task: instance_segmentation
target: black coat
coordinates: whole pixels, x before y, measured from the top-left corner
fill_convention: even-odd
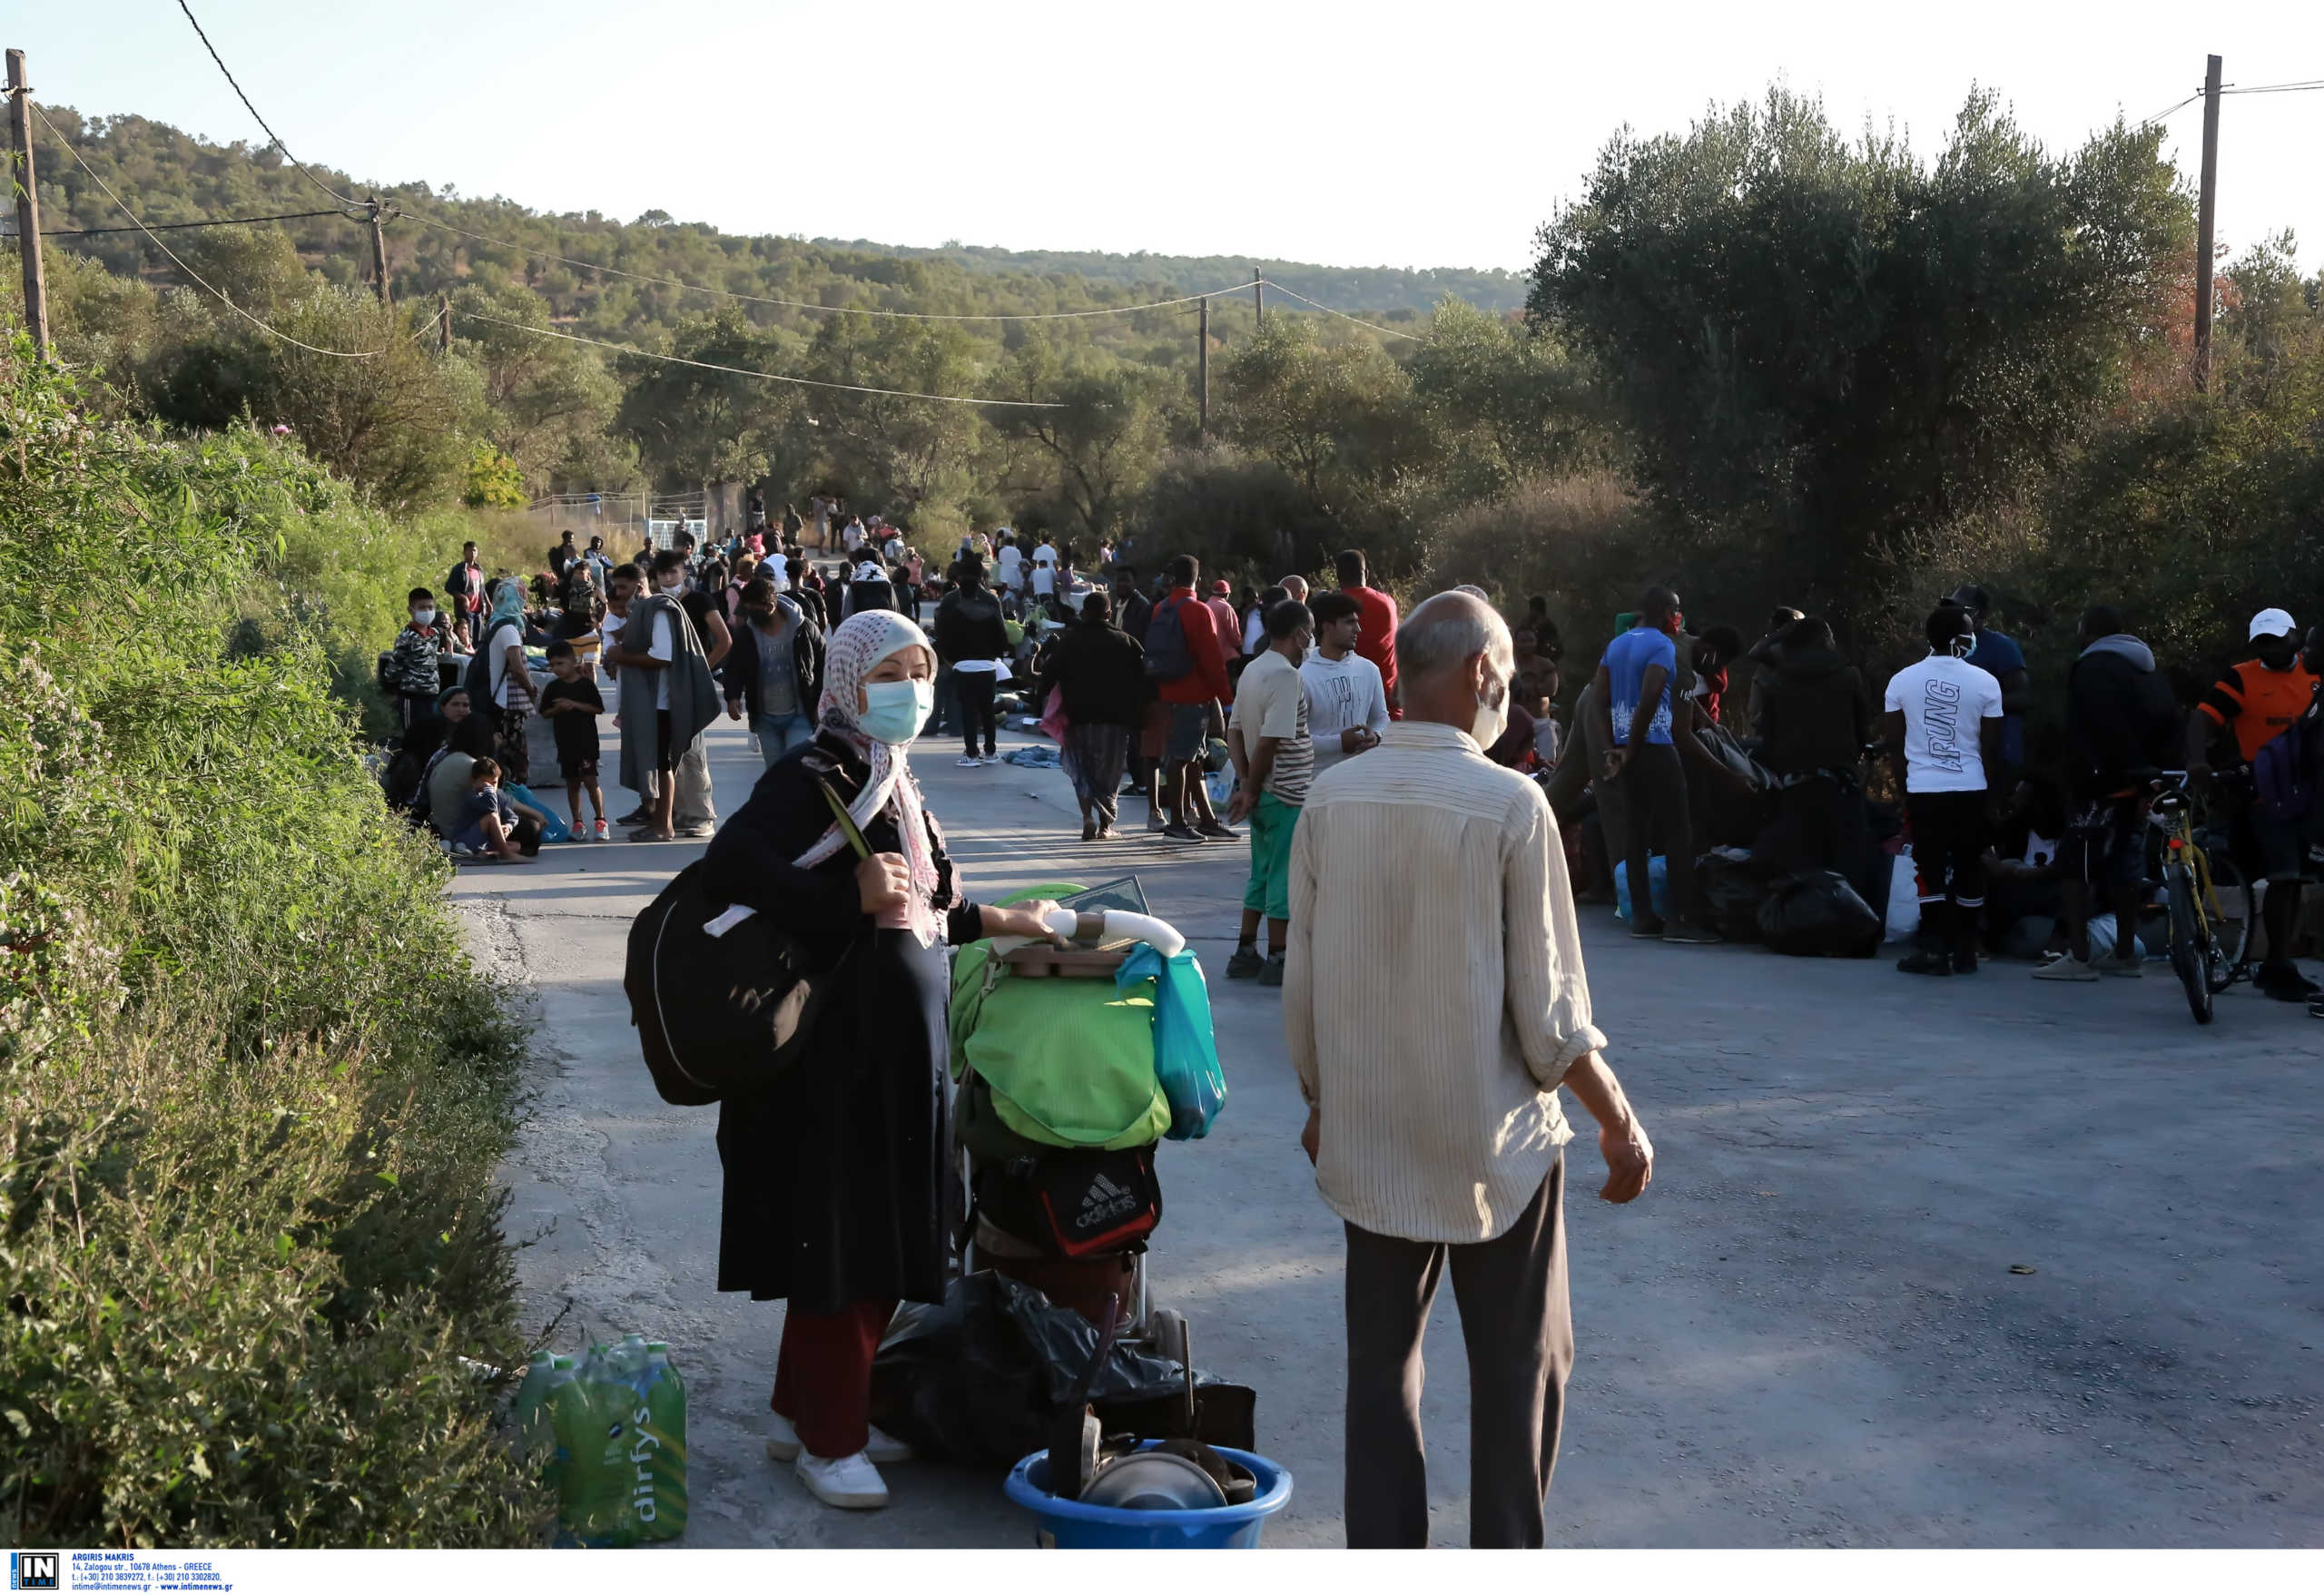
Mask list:
[[[999,599],[990,589],[980,586],[956,588],[940,601],[933,619],[931,638],[939,656],[946,665],[957,666],[963,660],[978,661],[1006,658],[1011,651]]]
[[[1755,727],[1762,739],[1758,760],[1779,775],[1803,774],[1824,769],[1854,773],[1873,730],[1868,700],[1859,672],[1831,649],[1804,646],[1782,649],[1758,680]]]
[[[1153,689],[1145,674],[1143,650],[1134,638],[1108,623],[1082,621],[1070,625],[1058,634],[1049,647],[1035,699],[1045,705],[1051,688],[1062,688],[1065,716],[1074,724],[1108,724],[1134,728],[1141,724],[1145,704]]]
[[[800,1311],[826,1314],[860,1302],[942,1299],[950,1244],[960,1215],[945,1086],[950,943],[980,935],[980,911],[957,900],[940,828],[928,818],[939,882],[932,903],[947,933],[942,943],[922,950],[909,931],[876,929],[860,909],[853,852],[847,849],[809,871],[792,863],[831,825],[832,811],[815,782],[820,774],[845,802],[860,792],[869,772],[844,746],[822,734],[769,768],[706,850],[707,871],[729,901],[752,906],[824,960],[835,983],[806,1053],[769,1093],[723,1101],[716,1139],[724,1171],[717,1287],[762,1300],[786,1298]],[[864,832],[872,852],[901,852],[891,805]]]

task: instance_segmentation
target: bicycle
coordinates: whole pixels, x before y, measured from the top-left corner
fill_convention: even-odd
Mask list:
[[[2254,888],[2230,857],[2214,858],[2202,841],[2217,835],[2198,823],[2198,800],[2184,772],[2165,771],[2150,820],[2162,840],[2161,879],[2167,902],[2170,960],[2187,994],[2192,1016],[2200,1025],[2212,1022],[2214,996],[2253,973],[2247,956],[2256,902]]]

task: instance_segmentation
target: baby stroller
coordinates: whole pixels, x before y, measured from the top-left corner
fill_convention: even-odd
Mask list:
[[[1105,1329],[1110,1314],[1118,1339],[1146,1342],[1163,1356],[1184,1357],[1184,1320],[1151,1304],[1146,1246],[1163,1213],[1155,1156],[1159,1141],[1203,1136],[1225,1100],[1202,975],[1181,934],[1151,915],[1134,876],[1094,888],[1047,887],[1019,896],[1056,895],[1063,907],[1055,927],[1068,944],[979,942],[955,955],[951,1011],[956,1153],[970,1204],[959,1253],[963,1273],[988,1270],[1020,1281]]]

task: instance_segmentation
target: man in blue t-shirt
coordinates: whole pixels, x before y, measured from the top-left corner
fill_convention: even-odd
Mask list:
[[[1623,807],[1627,833],[1625,869],[1630,891],[1632,937],[1689,944],[1710,943],[1722,939],[1699,924],[1694,884],[1693,849],[1685,771],[1674,738],[1672,683],[1679,665],[1675,639],[1682,625],[1677,594],[1658,586],[1642,596],[1636,625],[1608,645],[1595,676],[1595,698],[1609,749],[1601,773],[1601,791]],[[1649,852],[1657,842],[1666,861],[1669,917],[1667,921],[1653,911],[1649,872]]]
[[[2022,768],[2024,763],[2021,719],[2030,695],[2030,679],[2022,648],[2015,640],[1984,625],[1990,597],[1981,585],[1965,583],[1956,588],[1946,602],[1965,610],[1974,629],[1975,646],[1964,661],[1992,674],[2002,690],[2004,713],[2001,734],[2002,763],[2007,769]]]

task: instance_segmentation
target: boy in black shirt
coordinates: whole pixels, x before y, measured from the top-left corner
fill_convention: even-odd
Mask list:
[[[573,836],[577,840],[588,833],[600,842],[611,840],[599,779],[600,747],[596,718],[605,709],[597,686],[582,674],[577,655],[570,641],[553,641],[545,652],[555,680],[546,688],[540,702],[540,713],[550,717],[559,763],[566,783]],[[579,804],[585,786],[596,815],[593,831],[584,833]]]

